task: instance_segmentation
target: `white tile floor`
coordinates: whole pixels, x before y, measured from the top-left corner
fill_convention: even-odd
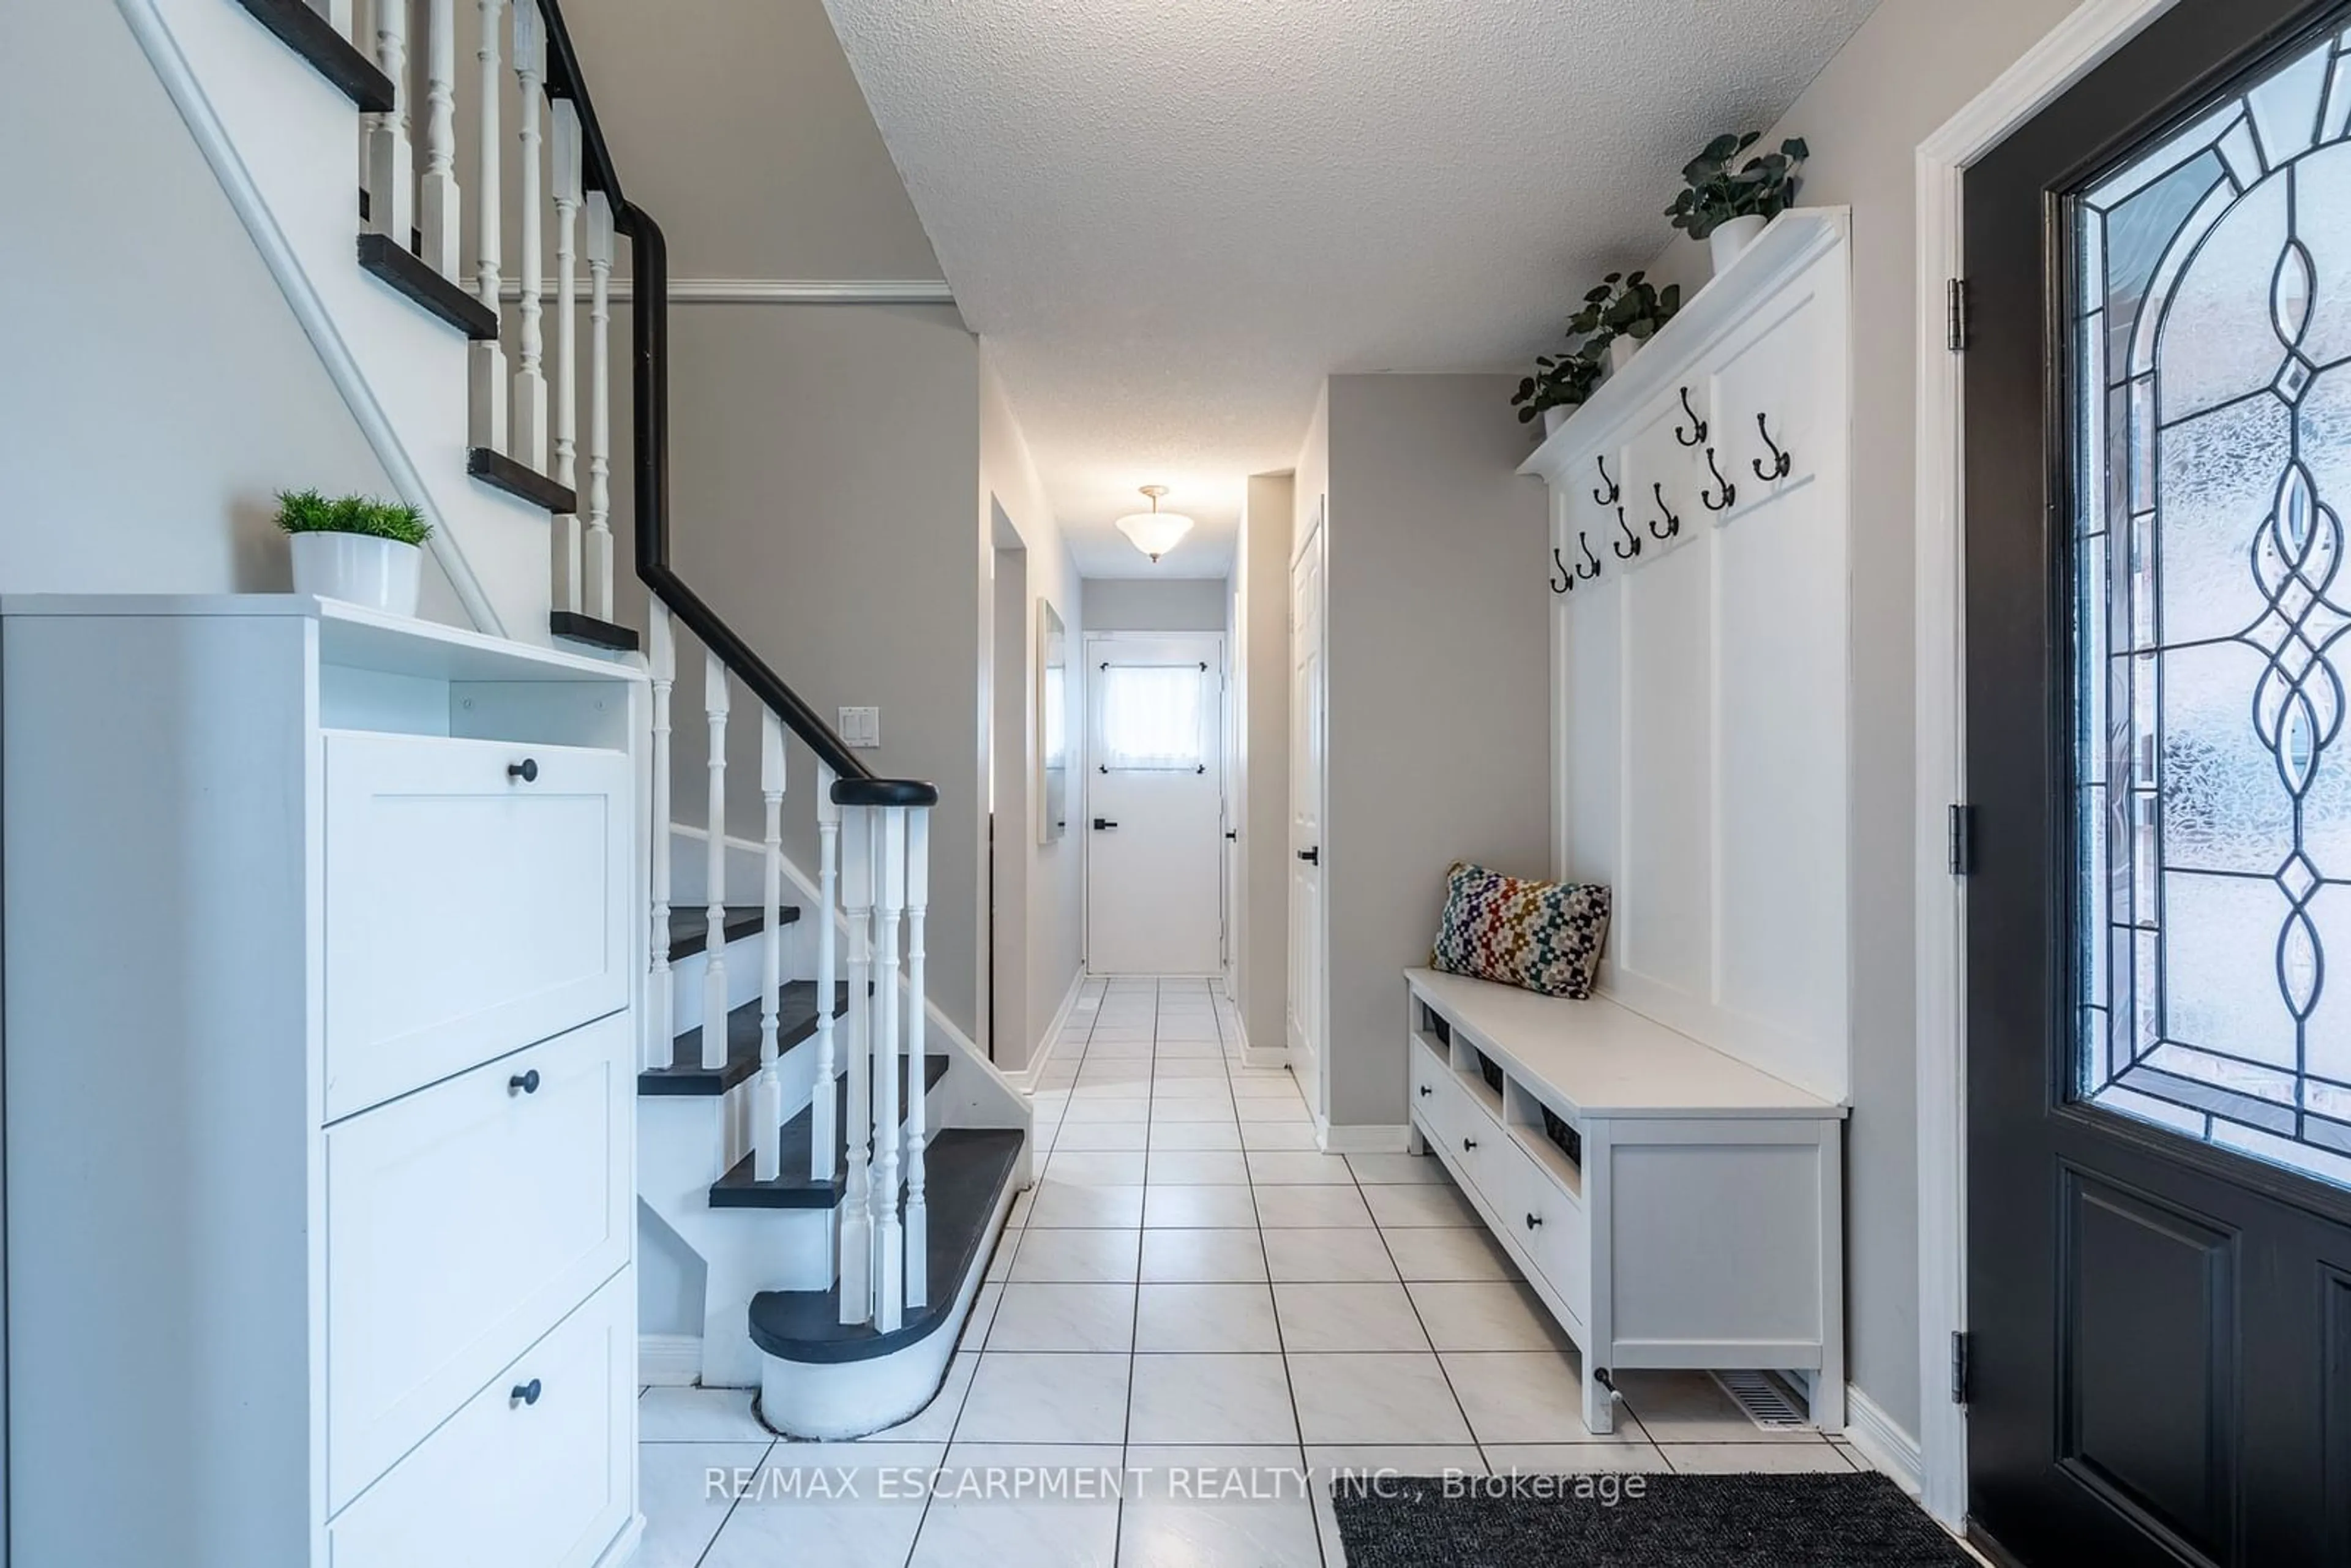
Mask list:
[[[1040,1185],[1018,1202],[943,1391],[907,1425],[854,1445],[778,1444],[756,1423],[747,1391],[653,1388],[642,1399],[646,1568],[1102,1565],[1223,1568],[1335,1568],[1343,1561],[1323,1490],[1306,1470],[1842,1470],[1866,1467],[1844,1443],[1755,1428],[1703,1375],[1625,1373],[1618,1431],[1597,1438],[1581,1426],[1575,1355],[1436,1161],[1400,1155],[1342,1157],[1315,1153],[1310,1115],[1288,1073],[1247,1071],[1227,1057],[1233,1019],[1203,980],[1090,982],[1036,1097]]]

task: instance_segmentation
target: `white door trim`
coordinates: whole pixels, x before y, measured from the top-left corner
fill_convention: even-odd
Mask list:
[[[1963,183],[1967,170],[2170,7],[2177,0],[2087,0],[1917,150],[1917,303],[1916,638],[1917,1075],[1923,1502],[1937,1518],[1956,1528],[1965,1520],[1967,1413],[1949,1397],[1951,1336],[1966,1325],[1964,883],[1948,873],[1948,807],[1965,799],[1963,357],[1948,350],[1948,280],[1963,275]]]

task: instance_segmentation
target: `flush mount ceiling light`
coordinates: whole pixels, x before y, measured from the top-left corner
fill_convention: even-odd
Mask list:
[[[1152,510],[1118,517],[1115,526],[1155,564],[1167,552],[1172,549],[1195,525],[1191,517],[1159,511],[1159,500],[1170,492],[1164,485],[1146,485],[1139,488],[1150,499]]]

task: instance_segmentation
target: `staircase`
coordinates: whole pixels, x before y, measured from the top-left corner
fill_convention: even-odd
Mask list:
[[[761,1387],[764,1418],[788,1436],[838,1438],[895,1425],[934,1396],[1015,1194],[1030,1180],[1026,1102],[929,1006],[925,977],[932,785],[876,776],[669,564],[666,252],[659,225],[626,197],[556,0],[118,0],[396,482],[438,527],[441,564],[484,629],[517,634],[513,579],[475,570],[513,558],[516,512],[548,522],[545,635],[648,666],[652,808],[644,833],[643,1000],[638,1124],[640,1223],[667,1227],[705,1263],[702,1381]],[[672,700],[682,641],[701,653],[709,746],[697,906],[673,908],[681,836],[671,825]],[[618,619],[611,506],[614,392],[633,423],[634,575],[645,590],[644,635]],[[760,841],[729,841],[726,737],[737,693],[753,703],[760,738]],[[819,863],[811,878],[787,865],[781,843],[788,760],[803,751],[813,767]],[[336,134],[361,183],[357,199],[309,131],[327,128],[318,88],[298,86],[287,51],[347,102]],[[614,376],[611,284],[625,242],[632,294],[625,385]],[[258,80],[285,101],[289,124],[272,124],[246,90]],[[344,264],[315,240],[357,213]],[[788,881],[813,904],[786,903]]]

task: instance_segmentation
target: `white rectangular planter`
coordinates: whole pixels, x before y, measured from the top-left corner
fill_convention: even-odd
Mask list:
[[[423,552],[420,547],[378,537],[329,531],[288,535],[295,592],[345,601],[395,614],[414,616],[419,601]]]

